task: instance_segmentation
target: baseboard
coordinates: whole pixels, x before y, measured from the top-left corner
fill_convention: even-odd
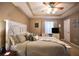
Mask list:
[[[75,47],[79,49],[79,45],[77,45],[71,42],[65,40],[65,42],[66,42]]]
[[[70,44],[79,49],[79,45],[77,45],[73,43],[70,42]]]

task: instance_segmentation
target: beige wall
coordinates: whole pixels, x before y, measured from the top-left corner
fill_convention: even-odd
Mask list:
[[[34,19],[30,19],[30,32],[31,32],[35,33],[39,35],[46,32],[45,31],[44,27],[45,29],[44,24],[45,20],[48,21],[54,21],[55,23],[55,27],[56,27],[60,24],[61,24],[60,33],[61,33],[60,36],[63,40],[63,20],[61,19],[50,19],[38,18],[32,18]],[[39,28],[35,28],[34,25],[35,22],[38,22],[39,24]]]
[[[16,7],[11,3],[2,3],[1,1],[0,6],[0,20],[8,19],[11,20],[25,24],[27,24],[29,28],[29,21],[28,18],[21,10]],[[28,30],[29,30],[29,29],[28,28]]]
[[[18,22],[25,24],[27,24],[28,32],[29,30],[29,19],[28,21],[29,18],[20,10],[12,4],[10,3],[4,3],[0,2],[0,22],[1,22],[0,26],[0,31],[3,27],[1,25],[2,23],[3,25],[2,21],[5,19],[7,19]],[[4,38],[5,38],[4,34],[5,34],[3,30],[0,32],[0,47],[3,47],[4,45]],[[1,46],[1,44],[2,44],[2,45]]]
[[[79,12],[77,12],[65,18],[64,21],[66,19],[70,19],[70,40],[71,42],[76,44],[79,45]],[[78,24],[77,26],[76,28],[76,24]]]
[[[70,18],[71,22],[70,20],[70,34],[71,40],[70,41],[78,45],[79,45],[79,12],[76,13],[71,15],[67,18]],[[77,26],[77,24],[78,24],[78,25]]]
[[[40,35],[42,31],[42,27],[41,29],[42,25],[42,20],[40,19],[30,19],[30,32],[32,32]],[[39,23],[39,28],[35,28],[34,25],[35,23]]]

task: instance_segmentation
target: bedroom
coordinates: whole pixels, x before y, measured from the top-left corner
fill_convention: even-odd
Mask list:
[[[24,55],[27,56],[60,56],[64,55],[65,57],[65,55],[70,56],[75,55],[79,55],[79,39],[78,41],[79,37],[78,38],[79,30],[79,3],[77,2],[54,2],[56,3],[52,2],[47,3],[45,2],[0,2],[0,54],[4,56],[7,54],[10,55],[16,55],[16,54],[24,56]],[[16,39],[16,35],[17,36],[20,38],[16,40],[19,40],[19,42],[21,38],[21,41],[26,38],[22,36],[26,34],[29,35],[29,39],[27,38],[24,43],[22,42],[21,44],[21,42],[17,44],[14,41],[14,39]],[[53,33],[53,29],[55,29],[55,30],[57,33]],[[33,35],[34,35],[36,39],[34,40],[32,36]],[[12,42],[9,42],[9,38],[10,40]],[[56,31],[56,27],[58,30]],[[14,37],[14,38],[13,40],[12,37]],[[28,34],[32,33],[31,34],[31,35]],[[27,48],[24,47],[28,46],[27,47]],[[66,50],[67,48],[67,52]]]

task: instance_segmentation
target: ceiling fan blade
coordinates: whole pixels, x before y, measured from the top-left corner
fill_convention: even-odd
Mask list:
[[[43,4],[47,5],[52,8],[56,8],[60,10],[63,10],[65,8],[63,7],[54,7],[57,5],[61,3],[62,2],[43,2]]]
[[[49,4],[55,6],[61,3],[62,2],[49,2]]]
[[[63,7],[53,7],[61,10],[62,10],[65,8]]]

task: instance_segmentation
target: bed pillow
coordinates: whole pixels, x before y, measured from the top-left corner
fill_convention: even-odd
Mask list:
[[[28,37],[29,41],[34,41],[34,39],[32,35],[29,35]]]
[[[7,40],[6,38],[6,50],[9,50],[12,44],[10,38],[9,40],[9,36]]]
[[[21,42],[21,43],[26,41],[26,39],[24,35],[17,35],[18,40]]]
[[[33,37],[37,40],[39,40],[39,39],[38,35],[36,35]]]
[[[9,36],[9,38],[11,42],[12,45],[16,45],[17,44],[21,42],[16,38],[18,37],[15,36]]]
[[[15,41],[14,40],[10,35],[9,39],[11,43],[11,45],[15,45]]]
[[[28,37],[30,35],[25,34],[24,37],[25,35],[26,41],[29,40]]]
[[[32,33],[27,32],[24,34],[28,36]]]

